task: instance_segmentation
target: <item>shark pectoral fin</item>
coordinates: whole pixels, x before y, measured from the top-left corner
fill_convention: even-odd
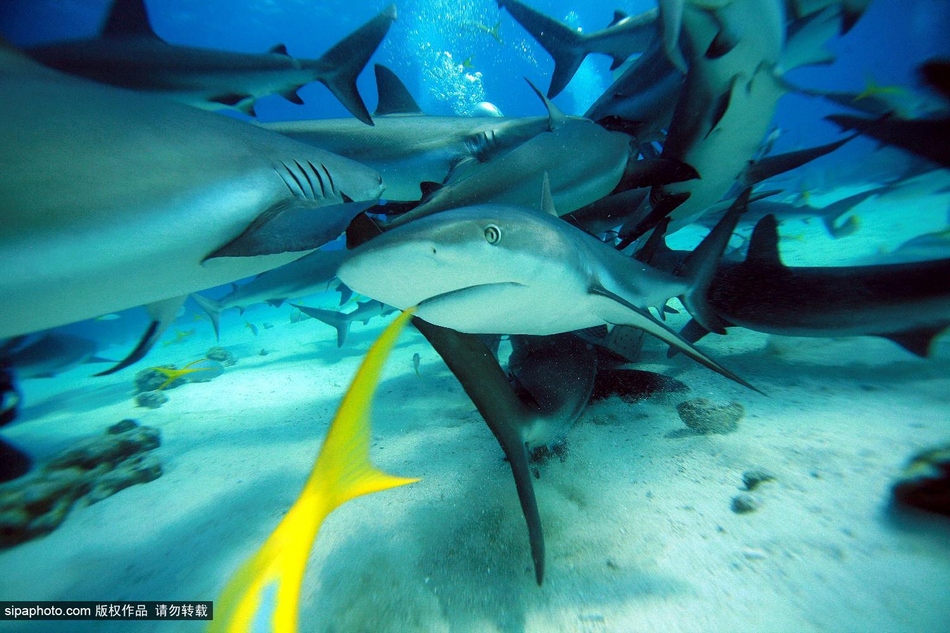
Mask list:
[[[695,343],[711,332],[701,325],[694,319],[690,319],[680,332],[680,337],[690,343]],[[674,347],[669,347],[667,354],[667,358],[672,358],[678,354],[679,350]],[[724,323],[727,327],[732,324]]]
[[[414,324],[436,350],[459,381],[498,441],[508,460],[515,482],[520,503],[527,526],[531,553],[538,585],[543,583],[545,558],[544,536],[525,445],[524,432],[534,424],[537,411],[528,410],[512,391],[506,375],[493,355],[476,335],[459,333],[415,318]]]
[[[654,159],[629,160],[620,181],[611,193],[614,194],[633,189],[686,181],[699,178],[699,173],[691,166],[679,160],[666,158],[652,158]]]
[[[309,316],[335,328],[337,332],[337,344],[340,349],[344,344],[350,328],[351,322],[347,315],[337,312],[313,308],[296,304],[290,304],[294,307]]]
[[[741,182],[748,186],[752,186],[770,178],[795,169],[815,159],[825,155],[839,148],[860,134],[856,133],[843,139],[819,146],[761,158],[748,166],[741,177]]]
[[[356,79],[382,41],[396,17],[396,6],[390,4],[387,8],[334,46],[319,59],[321,71],[317,77],[356,118],[369,125],[373,125],[372,119],[357,89]]]
[[[146,308],[151,318],[151,323],[132,352],[115,366],[93,375],[97,377],[109,375],[127,367],[141,359],[147,354],[174,320],[178,311],[185,302],[187,295],[180,296],[147,304]]]
[[[350,202],[329,206],[319,206],[312,200],[298,199],[284,201],[272,207],[260,215],[235,239],[207,256],[203,261],[220,257],[246,257],[313,250],[337,238],[355,216],[374,205],[376,200]]]
[[[375,64],[374,68],[378,94],[378,104],[373,116],[380,116],[398,114],[424,114],[404,84],[392,70],[381,64]]]
[[[299,497],[264,544],[231,578],[215,604],[215,617],[207,631],[235,633],[257,630],[256,620],[268,591],[276,588],[272,616],[265,629],[273,631],[296,632],[297,628],[299,594],[310,551],[323,521],[333,510],[356,497],[412,483],[419,480],[391,476],[375,468],[369,458],[371,436],[370,421],[370,405],[385,362],[399,334],[413,313],[410,309],[391,323],[370,349],[351,384],[329,429],[315,464]]]
[[[593,288],[591,294],[603,296],[617,304],[622,310],[612,310],[603,316],[605,321],[618,325],[627,325],[640,329],[670,345],[675,347],[689,357],[710,369],[742,385],[759,393],[764,393],[737,375],[722,366],[682,338],[668,326],[656,319],[646,311],[633,305],[624,299],[602,288]]]
[[[620,232],[621,240],[617,247],[619,251],[630,245],[648,231],[657,227],[663,219],[670,215],[673,211],[690,197],[690,191],[681,193],[664,195],[661,199],[654,204],[652,210],[634,226],[629,226],[625,223]]]
[[[950,320],[943,323],[932,326],[926,326],[912,329],[901,332],[880,334],[879,336],[886,338],[896,343],[908,351],[918,356],[925,358],[929,356],[933,340],[950,326]]]

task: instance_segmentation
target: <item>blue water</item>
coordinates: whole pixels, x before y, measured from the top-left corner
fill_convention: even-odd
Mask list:
[[[428,114],[467,115],[483,101],[494,103],[506,116],[543,115],[544,107],[525,82],[525,77],[546,89],[553,65],[549,56],[510,16],[496,7],[494,0],[406,0],[397,3],[399,17],[372,60],[394,69]],[[237,0],[233,1],[153,0],[147,3],[155,31],[170,43],[257,53],[283,42],[292,56],[314,58],[383,8],[387,4],[333,0]],[[925,59],[950,56],[950,3],[945,0],[876,0],[850,33],[827,44],[838,58],[831,65],[794,70],[785,77],[796,84],[819,89],[859,92],[870,83],[920,87],[915,68]],[[0,0],[0,34],[18,47],[97,34],[109,3],[103,0]],[[772,124],[782,130],[774,151],[797,149],[841,138],[841,130],[821,118],[842,109],[817,99],[790,94],[781,98]],[[576,1],[532,0],[530,4],[544,13],[589,32],[607,25],[616,8],[633,15],[654,6],[652,2],[602,0]],[[299,91],[306,105],[296,106],[277,96],[263,97],[256,106],[259,121],[346,117],[350,115],[322,85],[312,84]],[[607,57],[591,55],[566,90],[553,101],[567,113],[581,114],[613,80]],[[62,329],[98,340],[104,346],[133,344],[148,320],[142,311],[130,310],[119,319],[78,323]],[[807,175],[791,181],[796,188],[811,182],[826,188],[834,184],[831,174],[847,168],[853,159],[868,157],[878,144],[860,137],[838,152],[808,167]],[[370,111],[374,109],[377,93],[371,70],[365,70],[357,85]],[[189,304],[175,328],[199,328],[199,338],[210,338],[206,324],[194,324],[195,307]],[[913,380],[915,367],[904,356],[893,362],[906,382]],[[593,616],[573,630],[614,630]],[[781,621],[760,630],[795,630]],[[231,335],[241,334],[238,317],[231,315]],[[500,19],[499,40],[488,33]],[[525,621],[520,626],[499,626],[498,630],[525,630]],[[935,382],[944,378],[932,369],[926,378]],[[945,218],[931,218],[932,229],[939,229]],[[204,294],[219,297],[229,289],[220,288]],[[563,593],[591,591],[585,586],[576,591],[559,587]],[[930,408],[931,418],[947,413]],[[865,382],[873,381],[873,370],[866,371]],[[929,597],[929,604],[940,604],[940,597]],[[525,558],[522,548],[510,556]],[[807,248],[792,244],[805,257]],[[847,244],[836,254],[849,255]],[[462,598],[450,606],[468,605]],[[807,376],[810,366],[796,369]],[[551,532],[570,531],[562,525]],[[551,564],[566,567],[563,559]]]

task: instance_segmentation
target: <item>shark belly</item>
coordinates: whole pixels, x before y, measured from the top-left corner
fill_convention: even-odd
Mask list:
[[[252,275],[296,259],[301,252],[202,261],[243,232],[257,217],[277,204],[299,202],[277,168],[282,164],[311,163],[324,166],[350,198],[364,200],[378,196],[380,187],[376,172],[345,159],[239,122],[155,98],[14,64],[0,67],[0,87],[5,95],[0,106],[0,126],[7,143],[2,151],[7,166],[0,175],[0,197],[4,202],[0,241],[0,300],[5,305],[0,337],[22,334],[189,293]],[[330,198],[306,201],[318,214],[343,201]]]

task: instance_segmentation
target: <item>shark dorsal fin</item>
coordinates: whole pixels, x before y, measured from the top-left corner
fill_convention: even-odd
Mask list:
[[[287,49],[285,44],[279,43],[267,51],[271,54],[275,54],[279,55],[288,56],[289,58],[289,53]]]
[[[424,202],[430,198],[434,193],[443,188],[442,184],[431,181],[422,181],[420,184],[421,197],[419,201]]]
[[[378,94],[378,104],[373,116],[380,116],[396,114],[422,114],[421,109],[404,84],[392,70],[380,64],[374,65]]]
[[[115,0],[101,35],[105,38],[116,37],[128,37],[133,36],[158,38],[151,26],[146,8],[143,0]]]
[[[566,122],[566,117],[563,112],[528,79],[525,78],[529,85],[543,102],[548,112],[549,122],[549,128],[551,132],[560,127]]]
[[[626,12],[619,10],[614,10],[613,17],[612,21],[609,24],[607,28],[615,25],[624,19],[625,19],[629,16]]]
[[[778,248],[779,237],[777,228],[778,224],[774,215],[770,214],[762,218],[756,225],[751,236],[745,263],[774,267],[781,266]]]
[[[551,191],[549,174],[546,170],[543,175],[541,205],[541,211],[554,217],[559,217],[555,208]]]

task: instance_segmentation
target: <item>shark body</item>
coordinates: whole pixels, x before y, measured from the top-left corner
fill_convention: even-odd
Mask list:
[[[373,203],[381,193],[380,177],[373,170],[346,159],[238,121],[162,99],[70,77],[40,66],[11,50],[0,50],[0,132],[5,140],[0,173],[0,270],[0,299],[4,306],[0,337],[13,336],[184,295],[278,267],[338,236],[355,214]]]
[[[464,170],[467,166],[486,162],[550,129],[549,118],[545,116],[517,118],[491,116],[471,117],[429,115],[424,113],[399,79],[386,67],[377,64],[375,69],[380,102],[373,116],[374,126],[369,127],[351,119],[328,119],[267,123],[262,127],[363,163],[377,170],[384,180],[386,199],[398,201],[419,201],[423,182],[440,183],[453,178],[453,172]]]
[[[746,259],[741,262],[722,261],[706,293],[707,304],[723,328],[735,326],[778,335],[811,337],[878,336],[892,340],[916,355],[927,356],[933,340],[950,326],[950,259],[882,265],[834,267],[789,267],[782,264],[779,253],[777,223],[774,216],[768,215],[756,224]],[[684,331],[683,336],[695,342],[708,331],[692,321]],[[677,265],[671,261],[663,267]]]
[[[340,279],[357,292],[398,308],[417,306],[417,318],[465,333],[554,334],[607,324],[621,324],[640,328],[677,348],[695,360],[740,383],[748,384],[696,349],[684,344],[668,327],[649,314],[647,307],[664,305],[669,298],[691,293],[696,285],[637,262],[556,217],[513,206],[481,205],[444,211],[393,229],[352,251],[337,272]],[[718,260],[722,248],[713,256]]]
[[[252,115],[254,102],[265,95],[279,94],[296,103],[303,103],[295,91],[312,80],[324,83],[351,113],[366,124],[373,123],[356,87],[356,78],[384,37],[396,15],[392,5],[332,48],[319,59],[299,59],[289,56],[284,46],[277,46],[269,52],[260,54],[239,53],[167,44],[152,30],[143,0],[116,0],[100,38],[51,44],[30,48],[26,52],[36,60],[64,72],[120,87],[157,93],[191,105],[207,109],[236,109]]]
[[[317,250],[289,263],[274,269],[263,272],[247,283],[235,286],[232,292],[217,300],[210,299],[197,294],[192,296],[202,309],[209,315],[216,333],[219,333],[220,313],[231,308],[238,308],[241,313],[250,305],[265,302],[278,307],[287,299],[308,295],[326,290],[333,279],[345,253],[341,250]]]

